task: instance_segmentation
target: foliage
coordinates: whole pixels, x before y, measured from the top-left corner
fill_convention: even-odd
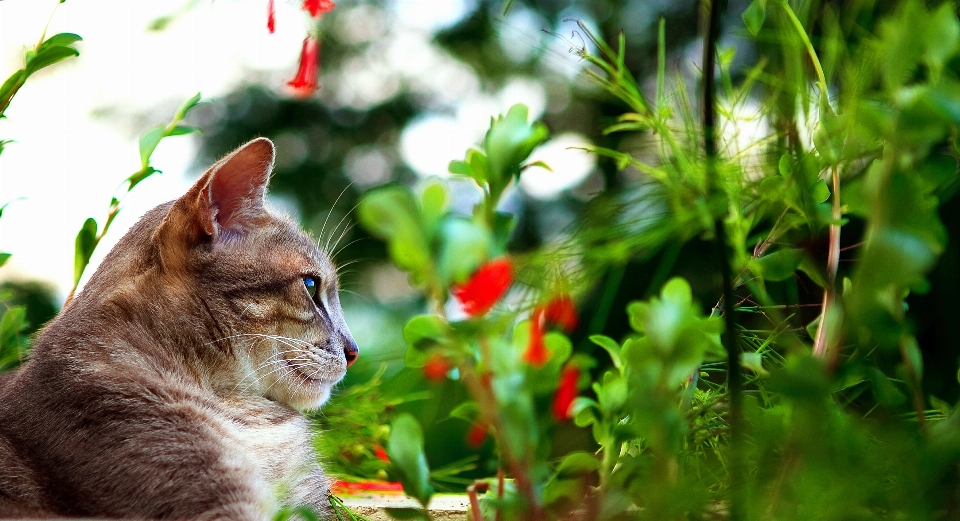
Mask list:
[[[769,97],[760,114],[775,130],[740,151],[722,138],[716,159],[700,147],[710,128],[701,128],[681,78],[669,85],[661,52],[654,97],[648,100],[624,64],[623,39],[613,49],[581,23],[580,30],[598,50],[579,49],[595,80],[628,108],[605,132],[638,133],[657,143],[655,159],[602,147],[592,149],[644,174],[643,204],[625,193],[606,207],[596,204],[604,220],[585,221],[561,251],[507,252],[513,216],[496,212],[503,186],[521,174],[528,149],[500,136],[505,121],[520,121],[518,107],[493,121],[483,145],[451,164],[451,173],[474,179],[483,195],[470,217],[445,212],[443,186],[433,181],[418,195],[402,187],[377,188],[360,204],[359,220],[388,243],[392,259],[433,302],[433,313],[412,318],[404,329],[407,364],[434,372],[431,361],[442,360],[474,398],[451,413],[494,435],[500,460],[500,479],[490,482],[472,515],[541,519],[584,508],[586,517],[664,519],[711,516],[842,519],[895,513],[912,518],[950,517],[960,439],[948,426],[956,416],[952,407],[923,393],[923,357],[905,303],[912,293],[929,291],[928,275],[948,241],[937,209],[957,180],[955,105],[960,24],[953,6],[904,2],[866,32],[852,19],[826,8],[818,50],[802,20],[810,16],[786,2],[754,2],[743,16],[748,29],[777,60],[764,56],[740,74],[732,70],[733,51],[721,50],[716,109],[729,122],[748,101]],[[626,307],[632,333],[620,341],[600,334],[589,337],[606,356],[572,346],[561,332],[543,333],[542,303],[569,289],[588,292],[605,266],[645,257],[665,246],[704,239],[714,241],[736,286],[736,293],[704,317],[687,280],[671,278],[656,297]],[[545,397],[558,392],[564,365],[599,368],[571,406],[576,425],[592,431],[594,447],[553,455],[549,436],[566,418],[544,412]],[[510,294],[487,289],[500,306],[463,306],[465,313],[451,315],[450,294],[463,298],[463,272],[473,272],[465,284],[484,276],[487,264],[506,256],[519,272]],[[796,311],[801,302],[787,290],[801,280],[822,287],[821,312],[805,334]],[[741,367],[724,368],[720,314],[738,330]],[[841,269],[838,260],[846,229],[860,241],[856,261]],[[393,460],[399,472],[413,473],[424,464],[422,457]],[[439,231],[449,222],[464,222],[461,245]],[[730,387],[722,375],[748,371],[745,389]],[[813,254],[804,243],[826,237],[826,260]],[[636,209],[651,208],[650,197],[663,210],[634,223]],[[546,360],[528,356],[540,341],[548,347]],[[578,258],[580,270],[563,270],[563,260]],[[502,135],[541,136],[536,131],[517,130]]]

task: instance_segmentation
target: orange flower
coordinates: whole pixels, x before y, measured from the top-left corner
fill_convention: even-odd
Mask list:
[[[332,11],[335,7],[335,3],[330,0],[304,0],[302,6],[304,10],[310,13],[312,17],[316,18],[327,12]]]
[[[453,294],[460,300],[463,311],[472,317],[481,316],[491,309],[509,288],[513,280],[513,273],[510,261],[506,258],[500,258],[489,262],[478,269],[468,281],[453,288]]]
[[[488,425],[480,420],[474,422],[467,434],[466,441],[470,447],[477,448],[482,445],[488,433]]]
[[[349,481],[339,480],[335,480],[331,487],[331,492],[335,495],[351,495],[362,494],[372,492],[402,492],[403,488],[401,482],[388,482],[372,480]]]
[[[445,357],[437,353],[431,355],[422,369],[424,376],[429,380],[436,382],[442,381],[445,379],[451,368],[450,364]]]
[[[293,89],[293,95],[302,98],[308,97],[316,91],[318,87],[318,68],[320,56],[320,41],[311,35],[304,39],[298,70],[294,79],[287,83]]]
[[[523,356],[524,361],[536,367],[542,367],[550,357],[544,342],[544,331],[543,327],[544,313],[542,309],[538,308],[534,310],[530,320],[530,329],[527,349]]]
[[[578,394],[578,383],[580,375],[580,369],[574,365],[568,365],[564,369],[560,377],[560,382],[554,396],[552,411],[553,417],[558,421],[568,421],[571,417],[571,406]]]
[[[275,26],[276,22],[275,17],[275,4],[274,0],[268,0],[268,15],[267,26],[269,33],[273,34],[275,31]]]
[[[570,295],[564,293],[556,296],[547,303],[544,309],[544,318],[548,322],[558,325],[567,332],[573,331],[579,325],[577,311]]]

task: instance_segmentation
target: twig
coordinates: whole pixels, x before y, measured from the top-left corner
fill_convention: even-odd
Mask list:
[[[831,173],[832,179],[832,222],[829,228],[829,248],[827,262],[827,286],[824,293],[821,316],[817,331],[813,352],[815,356],[826,358],[829,370],[835,368],[839,355],[839,348],[829,342],[826,324],[829,311],[834,304],[836,295],[836,277],[839,263],[840,247],[840,227],[841,209],[839,197],[840,185],[838,167],[834,166]]]
[[[730,520],[737,521],[743,518],[741,502],[739,498],[743,472],[740,454],[742,420],[742,375],[740,367],[740,355],[730,259],[730,247],[727,243],[723,216],[725,212],[714,219],[715,249],[722,278],[725,328],[723,336],[723,342],[728,358],[727,385],[730,404],[730,434],[731,462],[729,475],[733,492],[730,503]],[[725,0],[706,0],[707,20],[703,52],[703,119],[704,147],[706,162],[706,174],[711,197],[722,196],[724,192],[717,174],[717,155],[716,87],[715,79],[717,48],[721,26],[720,16],[725,7]]]
[[[481,513],[477,492],[486,492],[488,485],[482,481],[476,481],[467,487],[467,491],[470,504],[471,512],[474,521],[483,521],[482,511]]]

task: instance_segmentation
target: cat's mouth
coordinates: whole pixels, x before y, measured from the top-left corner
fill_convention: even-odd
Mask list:
[[[307,364],[289,359],[283,358],[286,364],[293,374],[300,378],[309,382],[318,383],[323,383],[323,378],[320,377],[320,369],[314,366],[316,364]]]

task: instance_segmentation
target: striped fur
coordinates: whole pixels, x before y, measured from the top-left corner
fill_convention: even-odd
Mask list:
[[[31,359],[17,372],[0,378],[0,518],[86,516],[103,518],[263,520],[281,504],[310,505],[326,514],[329,484],[316,459],[307,420],[299,410],[321,406],[358,353],[338,304],[336,271],[328,255],[292,223],[265,210],[263,200],[274,157],[272,142],[257,138],[217,163],[181,198],[151,210],[119,242],[79,294],[37,337]],[[318,281],[318,298],[312,298],[303,282],[308,275]]]

